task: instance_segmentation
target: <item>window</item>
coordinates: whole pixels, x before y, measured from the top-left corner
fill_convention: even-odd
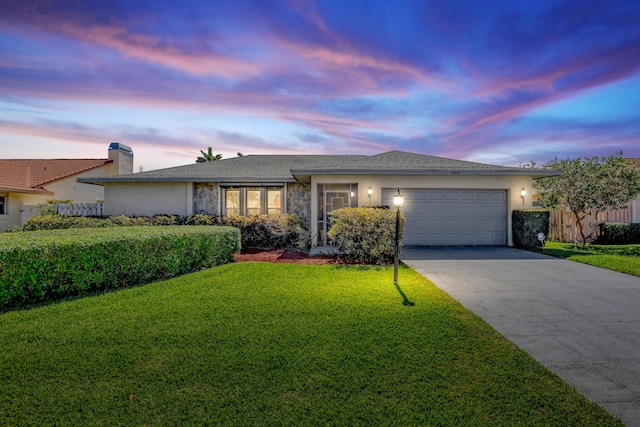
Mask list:
[[[240,215],[240,193],[239,189],[227,189],[225,192],[225,199],[226,215],[230,216],[233,215]]]
[[[228,216],[235,215],[240,215],[251,216],[265,214],[277,214],[283,212],[282,206],[283,188],[279,187],[240,187],[238,188],[231,187],[223,189],[225,206],[223,206],[223,214]]]
[[[281,197],[282,189],[267,189],[267,208],[268,214],[276,214],[282,212],[281,203]]]
[[[4,195],[0,195],[0,215],[6,215],[7,213],[6,205],[7,199],[8,198]]]
[[[246,215],[250,216],[262,214],[261,207],[261,189],[245,189],[246,195]]]

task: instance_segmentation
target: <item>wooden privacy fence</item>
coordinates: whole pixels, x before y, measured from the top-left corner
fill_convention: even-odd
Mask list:
[[[575,216],[567,207],[554,209],[550,211],[550,218],[549,239],[564,242],[574,242],[576,235],[580,238]],[[628,223],[632,222],[630,205],[627,209],[602,211],[597,213],[597,220],[595,211],[588,212],[582,222],[587,240],[591,242],[595,241],[599,234],[599,229],[597,224],[604,222],[613,222]]]
[[[103,216],[103,205],[102,201],[97,203],[60,203],[56,204],[55,211],[56,214],[64,215],[81,216]]]

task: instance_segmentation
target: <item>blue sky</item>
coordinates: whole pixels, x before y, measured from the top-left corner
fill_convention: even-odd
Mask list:
[[[103,158],[110,141],[119,141],[134,148],[136,168],[148,170],[191,163],[208,145],[226,158],[246,154],[370,154],[398,150],[504,165],[547,161],[555,157],[609,156],[622,151],[626,157],[640,157],[640,2],[635,0],[525,1],[377,1],[373,0],[307,1],[234,0],[230,1],[0,1],[0,158]]]

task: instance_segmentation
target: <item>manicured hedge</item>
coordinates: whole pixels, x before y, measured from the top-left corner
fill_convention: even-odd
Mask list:
[[[102,217],[88,217],[65,215],[49,214],[30,217],[22,227],[22,231],[29,231],[50,230],[76,228],[102,228],[120,226],[164,225],[180,225],[183,223],[178,216],[172,215],[160,215],[149,217],[132,217],[124,216]]]
[[[231,227],[174,226],[170,227],[141,227],[86,229],[73,229],[0,234],[0,309],[54,300],[97,290],[118,288],[163,279],[187,272],[233,261],[233,254],[240,251],[240,235],[238,230]]]
[[[64,215],[45,215],[32,217],[23,225],[22,230],[29,231],[92,227],[90,228],[100,228],[120,226],[140,226],[144,225],[155,226],[180,225],[226,225],[236,227],[240,229],[243,247],[255,247],[279,249],[309,250],[311,243],[309,226],[306,220],[295,214],[260,215],[256,216],[218,216],[203,214],[195,214],[190,216],[162,215],[143,217],[114,216],[110,217],[83,217]]]
[[[332,211],[331,216],[332,226],[327,236],[337,245],[339,256],[349,262],[356,262],[372,264],[380,264],[393,262],[395,250],[395,235],[396,211],[387,209],[376,209],[365,207],[358,208],[345,208]],[[400,222],[400,238],[402,238],[405,222],[404,217],[401,213]]]
[[[536,250],[541,248],[542,244],[538,237],[539,233],[543,233],[546,237],[549,233],[550,212],[547,210],[536,210],[513,210],[512,217],[513,242],[515,247],[528,250]]]
[[[623,245],[628,244],[640,244],[640,223],[599,223],[600,234],[597,240],[597,244]]]

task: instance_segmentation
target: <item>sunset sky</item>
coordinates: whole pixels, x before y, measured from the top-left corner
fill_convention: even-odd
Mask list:
[[[110,141],[118,141],[134,148],[136,169],[149,170],[192,163],[208,145],[225,158],[251,154],[372,154],[397,150],[510,166],[535,160],[541,164],[555,157],[611,156],[622,150],[625,157],[640,157],[640,0],[539,0],[485,1],[421,0],[157,1],[0,1],[0,158],[104,158]]]

